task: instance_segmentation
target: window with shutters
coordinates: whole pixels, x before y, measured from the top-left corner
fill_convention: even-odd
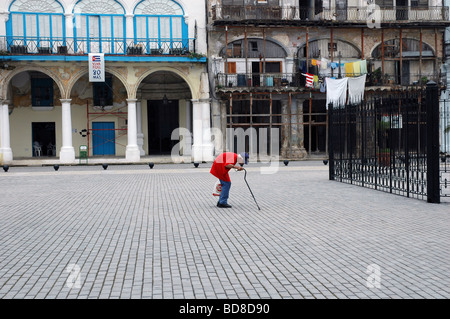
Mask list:
[[[149,49],[149,53],[167,53],[178,52],[183,53],[189,49],[188,32],[187,25],[185,21],[183,8],[175,1],[167,0],[144,0],[139,3],[134,10],[135,32],[135,41],[142,43]]]
[[[65,36],[64,31],[65,26],[64,11],[61,5],[56,0],[16,0],[9,6],[10,18],[7,22],[7,28],[8,42],[11,46],[12,53],[50,53],[57,50],[56,43],[62,43]]]

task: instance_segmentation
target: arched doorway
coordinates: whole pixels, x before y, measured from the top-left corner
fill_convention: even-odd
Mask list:
[[[89,78],[87,73],[84,74],[76,81],[71,89],[70,96],[72,108],[72,125],[74,134],[73,140],[76,156],[79,156],[79,148],[83,145],[87,146],[89,156],[125,156],[127,144],[127,92],[121,80],[107,70],[104,82],[89,82]]]
[[[179,138],[176,132],[173,137],[174,130],[182,127],[192,132],[192,96],[190,88],[184,79],[174,72],[168,71],[156,71],[143,79],[139,86],[137,95],[141,105],[142,125],[142,134],[147,137],[143,143],[143,147],[148,155],[166,155],[171,154],[173,148],[179,141],[171,137]],[[184,145],[181,151],[185,156],[188,149],[190,149],[190,145]],[[139,113],[139,103],[138,105],[138,115]],[[138,127],[138,135],[140,133]]]
[[[61,95],[60,89],[52,77],[38,70],[27,70],[14,75],[9,82],[8,97],[11,106],[9,111],[10,117],[10,135],[11,147],[16,158],[36,158],[57,157],[57,150],[61,147],[62,143],[60,133],[62,124],[60,103]]]

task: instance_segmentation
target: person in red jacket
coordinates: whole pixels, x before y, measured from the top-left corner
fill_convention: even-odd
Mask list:
[[[222,187],[221,192],[217,206],[221,208],[231,208],[232,206],[227,203],[231,186],[231,181],[228,173],[230,169],[234,168],[239,171],[243,170],[243,166],[236,166],[236,163],[242,164],[247,164],[248,156],[247,152],[242,154],[242,155],[230,152],[225,152],[217,157],[214,162],[210,171],[211,174],[219,179]]]

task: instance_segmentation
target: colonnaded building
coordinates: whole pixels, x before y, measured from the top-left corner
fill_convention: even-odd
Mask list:
[[[206,132],[210,129],[210,106],[206,59],[206,8],[203,0],[3,0],[0,4],[0,112],[1,127],[0,162],[9,163],[16,159],[53,158],[61,163],[77,163],[80,150],[88,150],[89,156],[116,157],[127,162],[139,162],[141,157],[150,155],[169,154],[178,141],[172,134],[175,128],[184,128],[179,154],[207,161],[213,156],[213,148]],[[105,63],[105,82],[93,82],[89,81],[88,62],[89,53],[103,53]]]
[[[355,90],[368,99],[401,91],[422,89],[430,79],[439,84],[441,91],[446,89],[446,75],[441,66],[450,53],[444,46],[444,32],[449,23],[449,9],[444,0],[208,0],[208,27],[213,126],[232,129],[254,130],[258,135],[276,129],[281,157],[294,159],[313,158],[317,155],[328,156],[328,110],[327,95],[333,90],[325,85],[328,78],[353,80]]]

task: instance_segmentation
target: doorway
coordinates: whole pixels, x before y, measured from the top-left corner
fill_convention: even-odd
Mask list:
[[[179,105],[178,100],[150,100],[148,103],[148,112],[147,110],[148,118],[148,143],[149,154],[154,155],[164,155],[171,154],[172,148],[176,145],[177,141],[175,140],[171,140],[171,135],[174,129],[179,128]]]
[[[55,122],[32,122],[32,143],[33,157],[44,156],[56,156],[56,147],[55,126]]]
[[[92,131],[93,151],[93,155],[115,155],[115,122],[92,122]]]

